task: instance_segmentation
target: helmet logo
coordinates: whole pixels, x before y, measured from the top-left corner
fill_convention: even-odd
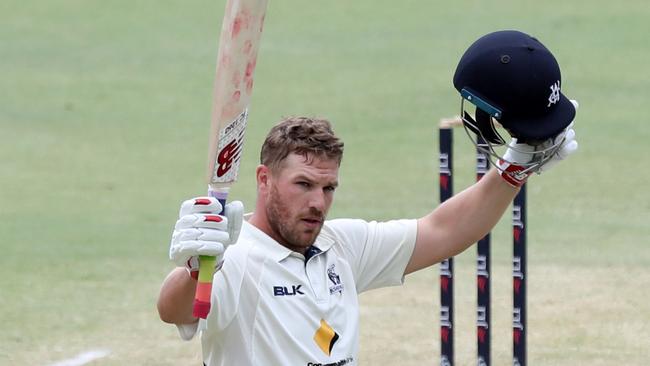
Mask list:
[[[551,92],[551,93],[548,99],[549,103],[548,103],[547,107],[549,107],[553,104],[556,104],[560,99],[560,82],[559,80],[550,86]]]

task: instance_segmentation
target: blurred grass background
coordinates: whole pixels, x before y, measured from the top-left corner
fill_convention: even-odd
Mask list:
[[[560,365],[644,365],[650,354],[650,248],[650,198],[645,187],[650,177],[643,161],[650,138],[650,125],[643,111],[650,95],[648,5],[643,1],[454,1],[331,1],[315,4],[293,0],[270,1],[260,53],[240,180],[231,193],[252,209],[255,192],[254,175],[260,143],[270,126],[282,116],[300,114],[328,117],[346,143],[340,188],[330,216],[375,219],[422,216],[437,205],[437,120],[457,113],[460,100],[450,81],[461,53],[480,35],[499,29],[518,29],[534,35],[553,51],[563,70],[563,93],[582,102],[576,125],[580,147],[578,154],[541,177],[533,177],[529,186],[529,364]],[[173,265],[167,260],[168,242],[181,200],[204,193],[203,177],[218,38],[224,6],[224,1],[73,1],[30,2],[6,0],[0,4],[0,318],[6,329],[0,336],[0,365],[49,364],[92,348],[110,349],[111,355],[94,365],[195,365],[201,362],[198,342],[181,343],[173,327],[159,322],[154,306],[161,281]],[[416,365],[438,363],[437,266],[408,277],[406,286],[362,294],[362,365]],[[509,218],[505,218],[493,235],[494,287],[493,364],[510,364],[510,272],[511,252]],[[459,257],[457,364],[474,365],[474,249]],[[456,190],[473,182],[474,152],[463,133],[456,134]]]

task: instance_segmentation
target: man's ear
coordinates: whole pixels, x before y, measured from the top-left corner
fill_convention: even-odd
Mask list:
[[[263,165],[259,165],[256,169],[256,178],[258,190],[265,191],[263,190],[268,190],[270,182],[271,176],[270,178],[271,173],[269,168],[267,166]]]

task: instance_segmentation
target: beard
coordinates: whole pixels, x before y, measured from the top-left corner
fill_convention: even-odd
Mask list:
[[[300,213],[301,207],[298,212],[293,213],[280,194],[276,186],[272,186],[271,192],[266,213],[269,225],[277,237],[281,240],[280,244],[292,250],[303,253],[305,249],[312,245],[315,241],[322,227],[325,216],[325,214],[319,210],[311,207]],[[320,224],[315,227],[302,227],[302,219],[306,217],[313,218],[315,217],[320,219]]]

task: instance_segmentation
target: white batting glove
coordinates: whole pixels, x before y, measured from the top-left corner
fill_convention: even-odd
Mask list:
[[[518,143],[516,138],[512,139],[507,150],[502,159],[498,161],[498,167],[502,178],[515,187],[519,187],[525,183],[527,179],[532,173],[536,173],[540,174],[550,169],[558,163],[577,151],[578,147],[578,143],[575,139],[575,132],[573,128],[574,122],[571,122],[563,131],[556,136],[536,145],[531,145],[524,143]],[[576,100],[571,100],[577,112],[579,105]]]
[[[193,278],[197,278],[199,267],[198,255],[214,256],[218,258],[217,263],[219,263],[227,247],[236,242],[241,229],[243,217],[243,204],[239,201],[233,201],[226,205],[224,213],[219,215],[222,210],[222,206],[215,197],[197,197],[183,202],[180,209],[179,218],[174,228],[169,251],[169,258],[178,266],[184,266]]]

